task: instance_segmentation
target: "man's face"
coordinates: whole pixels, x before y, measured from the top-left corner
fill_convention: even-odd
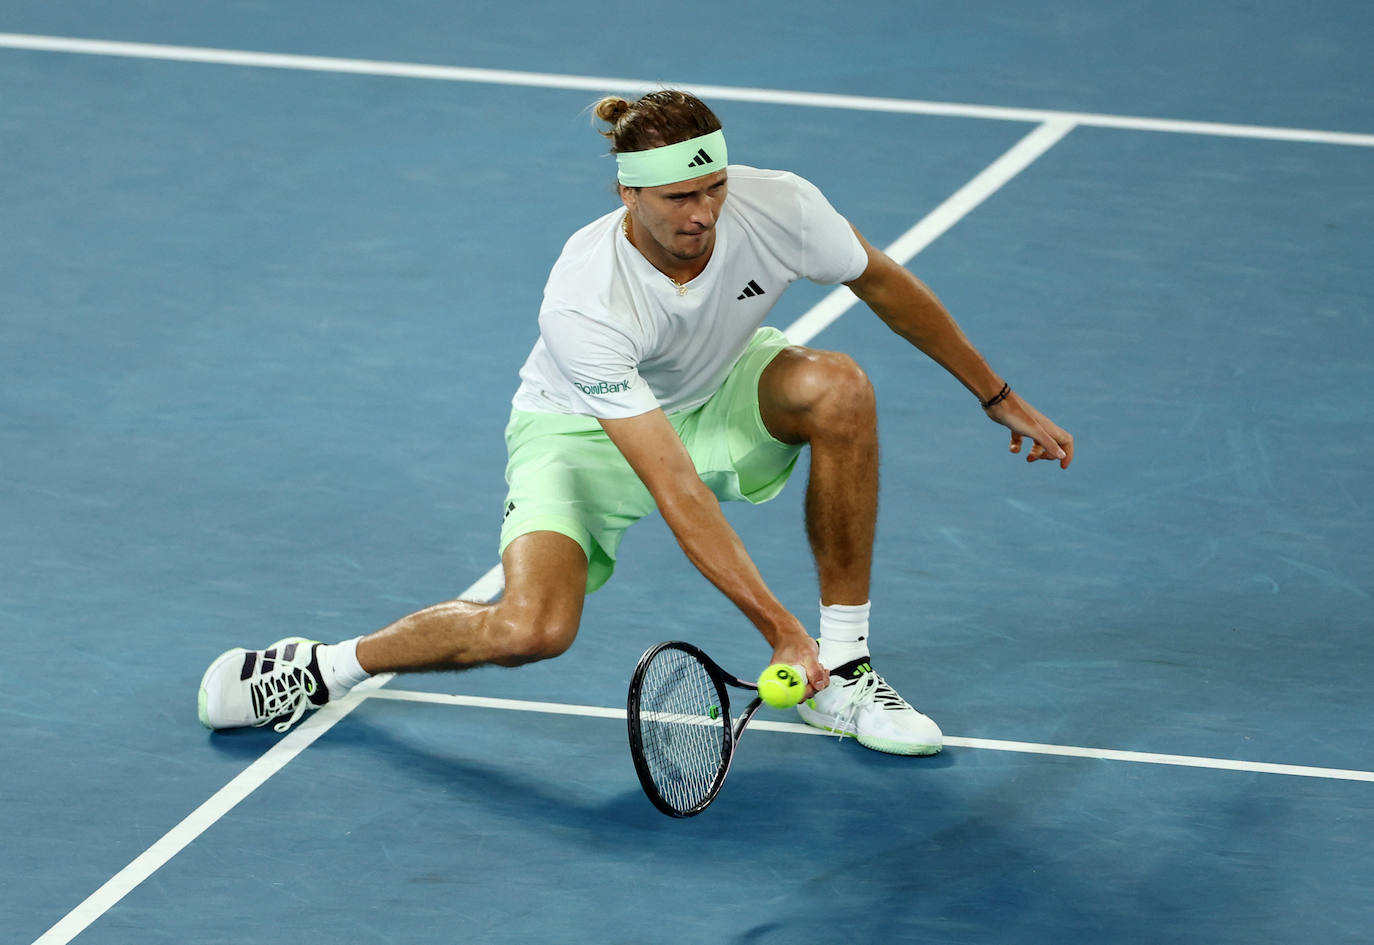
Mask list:
[[[648,236],[666,254],[676,260],[686,262],[698,259],[710,253],[714,246],[715,226],[728,191],[726,171],[722,171],[674,184],[634,189],[620,186],[622,199],[634,217],[633,222],[638,236]]]

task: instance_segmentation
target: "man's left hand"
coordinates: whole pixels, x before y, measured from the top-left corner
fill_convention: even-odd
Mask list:
[[[1073,459],[1073,439],[1071,435],[1056,425],[1013,391],[1003,401],[986,410],[987,415],[996,422],[1011,429],[1010,448],[1011,453],[1020,453],[1025,438],[1030,438],[1033,444],[1026,456],[1027,463],[1039,460],[1057,460],[1062,469],[1067,469]]]

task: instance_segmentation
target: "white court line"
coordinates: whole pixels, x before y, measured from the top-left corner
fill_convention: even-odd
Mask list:
[[[955,747],[1163,765],[1179,766],[1339,780],[1374,782],[1374,771],[1353,770],[1130,751],[947,736],[944,740],[946,747]],[[627,714],[625,709],[572,704],[567,704],[389,689],[370,692],[369,698],[469,707],[624,720]],[[827,737],[834,735],[800,723],[753,720],[748,729]]]
[[[379,674],[362,683],[342,699],[325,705],[310,715],[244,770],[36,940],[32,945],[66,945],[112,907],[346,716],[370,694],[393,679],[395,674]],[[501,591],[502,571],[499,563],[459,596],[469,600],[489,600]]]
[[[260,52],[22,34],[0,33],[0,48],[253,67],[518,86],[596,92],[645,92],[662,87],[663,83],[629,78],[597,77]],[[916,100],[683,83],[678,86],[706,98],[769,104],[1040,123],[1066,121],[1072,124],[1129,130],[1374,147],[1374,135],[1316,130],[977,105]]]
[[[1051,120],[1037,127],[894,242],[884,251],[902,266],[906,264],[959,221],[1066,136],[1075,126],[1071,121]],[[785,330],[785,335],[795,344],[806,344],[821,331],[840,317],[859,300],[849,288],[842,286],[832,292]]]

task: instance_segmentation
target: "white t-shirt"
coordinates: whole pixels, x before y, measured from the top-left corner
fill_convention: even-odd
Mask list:
[[[623,208],[616,209],[573,234],[549,275],[539,316],[540,337],[522,368],[513,406],[520,410],[586,415],[607,419],[634,417],[658,407],[669,413],[701,405],[716,391],[787,285],[803,277],[824,285],[850,281],[864,273],[867,255],[847,222],[811,183],[791,173],[731,165],[728,169],[729,189],[716,225],[713,254],[699,277],[687,283],[685,294],[638,251],[622,233]]]

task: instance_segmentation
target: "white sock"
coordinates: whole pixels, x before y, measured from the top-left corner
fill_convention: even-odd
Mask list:
[[[869,654],[868,639],[871,601],[860,605],[820,605],[820,662],[830,670]]]
[[[340,697],[371,675],[362,668],[357,658],[356,652],[360,637],[330,645],[322,645],[317,649],[316,654],[321,676],[332,700]]]

